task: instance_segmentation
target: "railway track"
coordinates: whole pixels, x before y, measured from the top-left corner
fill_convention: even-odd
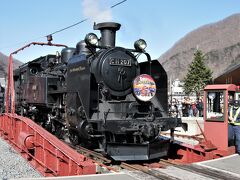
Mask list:
[[[140,171],[144,173],[154,177],[158,179],[167,180],[173,180],[173,179],[177,180],[178,178],[171,176],[165,173],[160,172],[156,170],[148,168],[148,167],[138,164],[129,164],[124,162],[123,161],[120,165],[121,168],[126,169],[131,171],[134,170]]]
[[[80,146],[72,146],[71,144],[71,147],[75,148],[79,153],[83,154],[88,157],[94,160],[99,163],[101,163],[100,165],[105,167],[110,170],[115,172],[119,172],[120,170],[118,169],[125,169],[131,171],[140,171],[144,173],[154,177],[158,179],[169,180],[178,179],[169,175],[159,172],[148,167],[149,166],[151,166],[151,164],[145,165],[147,166],[140,164],[132,164],[124,162],[121,162],[120,165],[117,165],[121,168],[114,168],[110,166],[115,166],[120,163],[116,162],[115,162],[105,157],[100,153],[90,150]],[[159,166],[157,167],[166,167],[167,165],[165,162],[164,166],[162,163],[158,163]],[[157,166],[155,162],[154,166]]]
[[[115,168],[111,166],[113,161],[112,160],[105,157],[100,153],[87,149],[79,145],[75,146],[65,141],[63,142],[65,143],[71,147],[71,148],[75,149],[78,153],[82,154],[88,158],[93,160],[98,166],[102,168],[98,173],[105,173],[106,171],[115,172],[119,172],[119,169]]]
[[[103,156],[102,154],[85,148],[81,146],[74,146],[69,143],[67,143],[69,146],[73,148],[78,152],[84,155],[89,158],[93,159],[99,166],[104,167],[111,171],[116,172],[118,172],[122,170],[120,169],[125,169],[129,171],[139,171],[144,173],[150,176],[152,176],[158,179],[162,179],[167,180],[178,179],[166,174],[162,173],[150,168],[151,164],[152,163],[143,165],[142,163],[137,164],[133,164],[124,162],[121,162],[119,165],[119,162],[116,162],[108,158]],[[165,167],[167,166],[166,162],[165,164],[161,163],[154,163],[154,167]]]
[[[220,171],[212,170],[197,166],[192,164],[188,165],[177,164],[170,160],[162,159],[159,160],[159,162],[149,163],[145,163],[127,162],[129,163],[123,162],[119,163],[112,160],[104,156],[100,153],[90,150],[80,146],[74,146],[68,143],[67,144],[73,148],[78,152],[95,161],[99,166],[104,168],[111,172],[119,172],[123,169],[130,171],[138,171],[148,175],[149,177],[153,177],[157,179],[171,180],[176,179],[174,180],[183,179],[160,171],[158,169],[170,167],[171,166],[175,168],[175,169],[179,171],[186,172],[201,176],[201,177],[209,179],[216,179],[229,180],[227,179],[235,180],[240,179],[236,177],[229,174],[224,173]]]
[[[112,160],[103,156],[102,154],[94,151],[92,151],[81,146],[75,146],[78,152],[82,152],[80,153],[83,154],[88,157],[92,159],[102,163],[105,164],[111,164],[112,162]]]

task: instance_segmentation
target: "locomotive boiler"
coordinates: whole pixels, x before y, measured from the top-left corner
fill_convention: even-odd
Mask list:
[[[116,160],[126,161],[127,160],[149,160],[167,155],[170,142],[170,139],[164,138],[160,136],[161,132],[170,130],[173,132],[176,127],[183,125],[180,118],[168,117],[167,84],[167,75],[160,63],[156,60],[152,60],[149,54],[145,51],[146,43],[143,39],[137,40],[134,45],[134,49],[129,49],[122,47],[115,46],[116,31],[120,29],[121,24],[110,22],[94,24],[94,30],[100,30],[101,34],[99,39],[95,33],[90,33],[86,35],[85,39],[76,44],[76,48],[64,48],[60,55],[49,55],[38,58],[21,66],[14,73],[14,77],[16,92],[16,102],[17,112],[22,115],[29,117],[60,138],[68,136],[71,143],[75,145],[79,144],[106,154]],[[142,54],[145,58],[146,62],[138,62],[138,57]]]

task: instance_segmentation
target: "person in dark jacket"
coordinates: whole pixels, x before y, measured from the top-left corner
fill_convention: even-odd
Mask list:
[[[201,98],[200,98],[196,100],[198,101],[197,102],[196,106],[198,110],[199,114],[199,117],[203,117],[203,102]]]
[[[240,101],[235,100],[233,104],[230,103],[230,105],[228,111],[229,120],[228,123],[228,138],[229,142],[231,142],[235,140],[236,150],[239,155],[240,153]]]

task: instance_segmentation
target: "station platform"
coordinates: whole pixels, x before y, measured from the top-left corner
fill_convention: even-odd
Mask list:
[[[179,165],[169,166],[166,168],[159,168],[158,171],[165,174],[169,175],[172,179],[177,178],[175,179],[190,180],[194,179],[199,180],[223,179],[230,180],[228,179],[235,180],[239,180],[240,178],[240,173],[239,169],[240,165],[240,157],[237,153],[233,155],[217,159],[196,163],[185,165]]]
[[[33,180],[78,180],[76,179],[85,180],[135,180],[138,178],[135,178],[127,174],[123,173],[107,173],[109,174],[104,174],[90,175],[74,176],[55,177],[44,178],[36,178]],[[32,178],[23,178],[20,180],[32,180]]]
[[[217,159],[195,163],[194,165],[200,166],[204,168],[206,168],[213,171],[220,171],[227,174],[231,175],[240,179],[240,155],[238,154],[234,154],[229,156]]]
[[[187,123],[188,126],[188,130],[186,131],[184,131],[182,127],[177,127],[174,132],[175,136],[174,139],[178,141],[186,143],[191,145],[195,145],[199,143],[200,142],[195,139],[191,138],[193,136],[200,137],[198,138],[203,138],[203,136],[201,134],[201,128],[204,132],[204,122],[203,117],[182,117],[182,121],[183,123]],[[170,130],[166,132],[163,132],[162,134],[163,136],[170,137]]]
[[[183,117],[181,118],[183,123],[187,123],[188,125],[188,129],[189,130],[185,131],[180,127],[177,127],[175,133],[176,134],[178,134],[189,135],[189,136],[201,134],[201,132],[200,127],[203,131],[204,129],[204,122],[203,117]],[[197,123],[198,121],[198,125]]]

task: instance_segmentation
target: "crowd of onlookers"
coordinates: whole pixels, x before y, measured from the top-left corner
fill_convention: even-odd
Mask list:
[[[169,107],[169,112],[171,116],[178,117],[203,117],[203,101],[201,97],[196,99],[196,100],[191,99],[188,97],[183,97],[185,98],[181,101],[178,100],[174,98],[172,99],[172,103],[170,100]]]

